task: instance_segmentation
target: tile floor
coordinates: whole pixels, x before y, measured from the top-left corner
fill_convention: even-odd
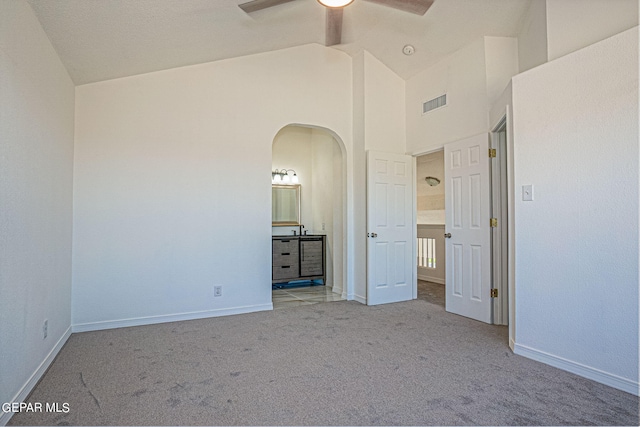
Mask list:
[[[341,295],[333,293],[331,288],[320,285],[307,286],[273,289],[272,294],[272,298],[274,309],[277,309],[335,301],[343,300]],[[418,281],[418,293],[417,297],[431,303],[445,307],[445,285],[419,280]]]
[[[321,285],[312,285],[314,286],[294,287],[278,289],[273,289],[272,296],[273,305],[274,309],[279,309],[298,306],[315,304],[324,302],[339,301],[343,299],[340,294],[333,293],[332,288]]]

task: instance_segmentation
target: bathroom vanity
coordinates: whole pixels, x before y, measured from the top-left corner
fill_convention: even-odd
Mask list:
[[[279,283],[286,283],[294,281],[317,280],[322,279],[324,284],[326,284],[325,251],[326,243],[326,236],[322,235],[304,235],[300,236],[272,236],[272,284]]]

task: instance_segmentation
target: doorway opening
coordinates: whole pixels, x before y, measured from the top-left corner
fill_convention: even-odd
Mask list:
[[[440,150],[416,157],[416,187],[417,259],[417,298],[445,307],[445,268],[446,264],[444,234],[445,224],[445,194],[444,171],[444,150]]]
[[[346,275],[346,209],[346,189],[344,148],[338,137],[329,130],[312,126],[292,124],[284,127],[274,136],[272,147],[272,171],[287,171],[291,177],[295,173],[299,194],[297,208],[299,212],[297,224],[272,224],[272,302],[275,309],[347,299]]]

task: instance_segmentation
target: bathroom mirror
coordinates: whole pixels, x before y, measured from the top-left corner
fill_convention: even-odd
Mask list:
[[[274,184],[272,187],[272,225],[277,226],[300,225],[300,185],[278,185]]]

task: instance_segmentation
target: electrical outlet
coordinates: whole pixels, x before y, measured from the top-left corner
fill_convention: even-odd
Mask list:
[[[222,286],[220,285],[218,286],[214,286],[214,297],[221,297],[222,295]]]
[[[46,339],[48,335],[48,321],[46,318],[43,323],[42,331],[43,333],[43,339]]]
[[[322,231],[325,231],[325,223],[322,223]]]

